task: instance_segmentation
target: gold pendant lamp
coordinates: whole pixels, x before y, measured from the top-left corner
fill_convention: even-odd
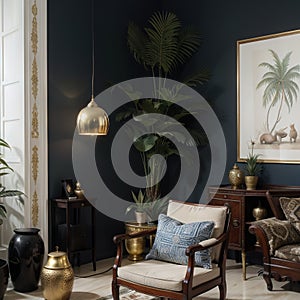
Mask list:
[[[109,127],[109,119],[107,113],[100,107],[97,104],[94,100],[94,72],[95,58],[94,27],[94,0],[92,0],[92,84],[91,82],[92,88],[92,93],[91,100],[88,105],[79,112],[77,119],[77,127],[79,135],[107,135]]]

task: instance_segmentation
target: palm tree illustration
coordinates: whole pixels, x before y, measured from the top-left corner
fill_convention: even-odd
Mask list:
[[[273,64],[266,62],[259,63],[259,67],[263,67],[267,69],[266,73],[262,77],[261,81],[257,85],[257,89],[265,87],[263,95],[263,106],[266,107],[268,106],[266,124],[268,132],[272,134],[281,119],[282,110],[284,103],[287,107],[289,112],[297,99],[297,95],[299,91],[299,87],[295,80],[300,78],[300,65],[298,64],[290,68],[289,67],[290,59],[292,52],[288,52],[282,60],[281,60],[276,52],[270,49],[270,51],[273,57]],[[270,117],[271,109],[278,106],[277,115],[274,123],[272,127],[270,127]]]

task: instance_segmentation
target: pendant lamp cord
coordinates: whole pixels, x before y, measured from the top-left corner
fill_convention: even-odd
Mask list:
[[[92,14],[91,18],[92,22],[92,82],[91,86],[92,94],[92,99],[94,99],[94,79],[95,57],[95,43],[94,38],[95,40],[94,23],[94,0],[92,0]]]

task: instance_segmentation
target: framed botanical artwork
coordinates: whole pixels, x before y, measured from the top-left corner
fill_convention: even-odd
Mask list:
[[[244,161],[251,150],[251,144],[254,144],[254,150],[256,154],[261,154],[260,158],[264,162],[277,163],[300,163],[300,30],[296,30],[287,32],[237,41],[237,131],[238,135],[237,140],[237,145],[238,161]]]

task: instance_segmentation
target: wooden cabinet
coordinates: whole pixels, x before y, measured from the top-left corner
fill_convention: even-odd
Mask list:
[[[226,203],[230,205],[232,216],[231,229],[230,236],[229,245],[230,243],[230,248],[236,250],[241,250],[242,248],[242,241],[243,237],[242,233],[244,229],[243,227],[244,209],[244,205],[243,196],[238,199],[233,199],[229,198],[231,197],[235,198],[235,195],[222,194],[218,193],[218,195],[217,193],[213,199],[212,198],[211,204],[216,205],[222,206]]]
[[[225,204],[229,205],[232,213],[229,244],[229,249],[241,251],[243,271],[243,278],[246,279],[246,252],[258,248],[255,236],[249,233],[248,229],[252,221],[254,221],[253,213],[253,209],[259,206],[259,205],[263,207],[267,210],[267,217],[273,217],[274,213],[272,210],[272,203],[269,203],[267,197],[267,191],[271,190],[276,192],[278,196],[300,196],[300,187],[283,186],[273,185],[268,185],[263,188],[255,190],[237,189],[232,189],[231,186],[211,187],[209,189],[209,194],[210,204],[223,206]]]

